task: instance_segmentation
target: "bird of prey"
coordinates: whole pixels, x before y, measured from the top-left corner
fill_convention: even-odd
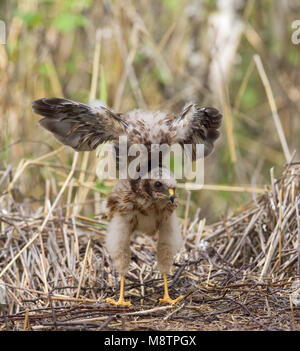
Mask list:
[[[50,132],[62,143],[71,147],[77,151],[91,151],[97,148],[101,143],[112,142],[118,152],[118,144],[120,136],[126,136],[128,145],[145,145],[150,154],[152,144],[182,145],[189,144],[204,144],[204,157],[212,152],[215,140],[220,136],[218,130],[221,125],[222,115],[216,108],[199,106],[191,103],[185,106],[181,113],[177,115],[158,111],[154,112],[136,110],[125,113],[116,113],[103,106],[94,107],[62,98],[43,98],[32,102],[33,112],[45,117],[39,121],[40,125]],[[179,249],[182,241],[180,225],[175,213],[177,202],[175,193],[176,187],[176,178],[164,167],[159,163],[148,167],[146,175],[135,179],[119,179],[107,199],[107,214],[110,221],[107,228],[106,247],[114,262],[115,267],[121,276],[120,295],[118,301],[109,298],[105,301],[117,306],[130,306],[131,302],[124,299],[124,279],[130,263],[130,240],[133,233],[138,232],[153,235],[158,234],[157,247],[157,255],[158,267],[164,278],[164,297],[158,301],[174,304],[181,300],[182,296],[172,299],[169,295],[167,281],[167,275],[171,267],[174,256]],[[191,156],[195,158],[194,148]]]

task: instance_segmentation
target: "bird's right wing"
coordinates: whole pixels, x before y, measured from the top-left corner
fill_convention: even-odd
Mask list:
[[[63,144],[70,146],[77,151],[92,151],[100,144],[109,141],[118,141],[119,136],[127,132],[128,125],[122,120],[122,116],[111,111],[104,106],[98,107],[91,107],[87,105],[70,100],[58,98],[44,98],[33,101],[32,108],[35,113],[45,117],[39,121],[40,125],[49,131]]]

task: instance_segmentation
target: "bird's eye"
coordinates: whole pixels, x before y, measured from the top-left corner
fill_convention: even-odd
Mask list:
[[[154,185],[156,188],[160,188],[162,185],[162,183],[157,181],[157,183],[156,181]]]

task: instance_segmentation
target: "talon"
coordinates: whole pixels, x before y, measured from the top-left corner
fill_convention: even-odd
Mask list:
[[[126,306],[130,306],[132,305],[130,301],[125,301],[125,300],[121,298],[117,301],[113,300],[115,299],[107,298],[106,301],[107,302],[114,305],[115,306],[119,306],[123,307]]]
[[[113,300],[115,299],[108,298],[107,297],[106,302],[113,304],[115,306],[119,306],[123,307],[126,306],[130,306],[132,305],[130,301],[125,301],[124,296],[124,276],[125,275],[121,274],[121,281],[120,292],[120,296],[118,301]]]
[[[173,305],[177,303],[183,299],[183,296],[179,296],[179,297],[175,299],[171,299],[169,295],[168,287],[167,282],[167,276],[164,272],[163,276],[164,280],[164,297],[161,299],[159,299],[159,303],[167,302],[168,303],[171,305]]]
[[[159,303],[167,302],[168,303],[171,305],[173,305],[177,303],[183,299],[183,296],[179,296],[179,297],[175,299],[171,299],[170,297],[165,297],[161,299],[159,299]]]

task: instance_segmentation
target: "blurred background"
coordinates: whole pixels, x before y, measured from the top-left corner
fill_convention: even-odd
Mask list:
[[[299,70],[300,40],[294,21],[300,20],[300,5],[298,0],[152,0],[63,0],[0,0],[0,19],[6,24],[6,45],[0,45],[0,178],[9,169],[11,181],[24,164],[24,160],[35,160],[14,183],[14,195],[17,202],[27,199],[33,207],[43,206],[45,194],[52,202],[70,170],[74,152],[67,147],[39,161],[39,157],[60,148],[59,143],[38,125],[38,117],[31,112],[31,100],[43,97],[63,97],[86,103],[99,98],[118,113],[137,108],[153,110],[158,109],[178,113],[186,103],[192,101],[204,106],[211,105],[221,109],[224,115],[224,121],[214,153],[205,160],[205,185],[203,190],[190,193],[180,189],[181,206],[177,214],[184,218],[187,198],[191,215],[201,208],[200,217],[206,217],[208,224],[242,208],[264,190],[265,185],[270,184],[270,169],[274,167],[274,174],[279,176],[285,165],[294,154],[293,162],[299,161],[299,155],[293,151],[299,149],[300,74]],[[89,155],[81,154],[76,170],[72,196],[78,207],[78,212],[90,217],[101,212],[101,201],[113,185],[108,182],[100,182],[95,175],[97,160],[95,153]],[[5,180],[0,186],[0,193],[4,192],[8,185]],[[82,189],[79,197],[78,184]]]

